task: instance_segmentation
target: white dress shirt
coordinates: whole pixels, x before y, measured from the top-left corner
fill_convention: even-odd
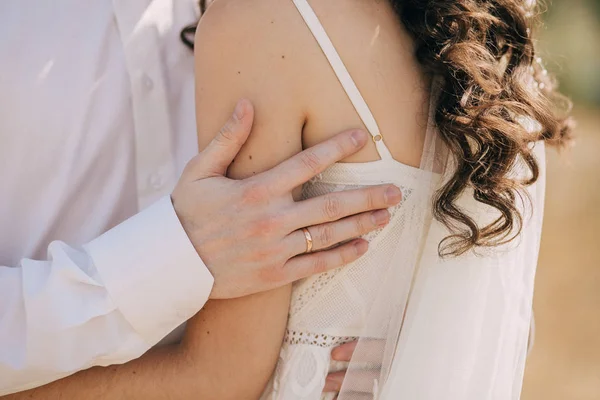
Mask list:
[[[196,0],[62,0],[46,1],[4,0],[0,2],[0,395],[45,384],[90,366],[123,363],[144,353],[204,306],[212,287],[212,277],[198,256],[178,221],[169,196],[185,163],[196,153],[192,52],[179,41],[179,30],[197,19]]]

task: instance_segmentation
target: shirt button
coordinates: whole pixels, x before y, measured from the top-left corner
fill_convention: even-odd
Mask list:
[[[164,180],[162,175],[161,174],[157,172],[158,173],[154,173],[149,176],[149,183],[150,187],[156,190],[158,190],[162,188],[164,184]]]
[[[148,91],[152,91],[154,87],[154,83],[152,79],[146,74],[143,74],[142,78],[142,82],[144,86]]]

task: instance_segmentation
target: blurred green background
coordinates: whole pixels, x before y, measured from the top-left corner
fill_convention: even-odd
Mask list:
[[[600,0],[554,0],[546,2],[545,26],[538,34],[540,48],[546,67],[559,78],[561,90],[574,101],[574,115],[578,123],[575,148],[559,153],[553,150],[548,150],[548,177],[544,228],[534,303],[537,330],[535,344],[527,365],[522,400],[600,400],[600,134]]]

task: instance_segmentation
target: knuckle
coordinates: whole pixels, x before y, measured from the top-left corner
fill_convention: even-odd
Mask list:
[[[279,223],[277,218],[270,216],[262,218],[255,222],[251,231],[255,234],[263,236],[271,235],[273,232],[278,231]]]
[[[330,220],[336,220],[340,218],[341,214],[341,202],[338,196],[333,195],[329,195],[325,197],[324,206],[324,213],[326,217]]]
[[[234,133],[235,131],[235,123],[230,120],[222,127],[217,136],[217,142],[223,143],[226,142],[234,142],[236,141],[236,137]]]
[[[270,230],[269,221],[267,220],[261,219],[257,221],[252,225],[251,232],[255,235],[265,235]]]
[[[338,159],[343,158],[348,152],[346,149],[346,142],[350,140],[349,139],[343,140],[342,138],[338,138],[338,139],[333,141],[333,151]]]
[[[319,157],[312,151],[309,150],[302,153],[301,154],[300,160],[304,167],[314,174],[318,174],[321,170],[321,162]]]
[[[259,280],[269,285],[276,285],[285,280],[286,276],[284,269],[280,266],[270,265],[260,269],[258,273],[259,275]]]
[[[367,207],[370,209],[374,209],[376,206],[376,200],[375,195],[373,190],[368,190],[367,193],[366,202],[367,200]]]
[[[333,226],[329,225],[324,225],[320,227],[318,235],[319,242],[320,246],[324,247],[328,247],[333,244],[334,233],[334,229]]]
[[[321,254],[314,256],[313,263],[313,270],[314,274],[322,273],[326,271],[328,266],[328,261],[326,257],[322,254]]]
[[[370,217],[366,216],[362,216],[355,219],[355,227],[357,236],[362,235],[368,232],[369,231],[368,227],[372,224],[369,223],[371,222]]]
[[[249,204],[262,203],[268,200],[269,194],[268,188],[264,185],[260,183],[256,182],[252,182],[246,184],[242,192],[242,199],[244,204]]]
[[[279,242],[270,239],[262,235],[260,235],[258,230],[250,236],[254,238],[260,238],[260,240],[255,240],[251,241],[252,245],[252,249],[250,258],[253,263],[260,265],[273,267],[282,265],[284,263],[281,262],[284,257],[282,252],[283,248]]]

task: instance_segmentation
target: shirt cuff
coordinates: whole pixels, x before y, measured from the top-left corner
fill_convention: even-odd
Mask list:
[[[136,331],[152,346],[200,310],[208,300],[214,281],[213,277],[200,258],[184,230],[176,214],[169,196],[165,196],[156,203],[84,246],[91,257],[103,283],[116,306]]]

